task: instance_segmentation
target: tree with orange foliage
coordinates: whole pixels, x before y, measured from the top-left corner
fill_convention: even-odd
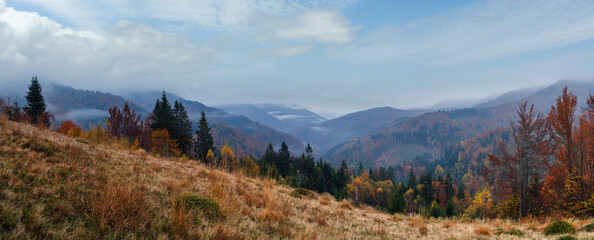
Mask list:
[[[550,126],[549,131],[553,146],[553,159],[548,166],[548,174],[546,181],[545,189],[548,195],[549,207],[555,208],[564,209],[567,195],[566,188],[568,177],[572,177],[571,182],[571,186],[581,186],[581,183],[575,183],[576,181],[581,182],[579,171],[581,171],[582,166],[579,166],[575,160],[575,147],[573,135],[574,129],[574,115],[577,108],[577,97],[568,91],[567,87],[565,87],[561,96],[557,98],[556,103],[551,109],[547,117],[547,121]],[[577,189],[567,189],[571,191],[577,191]]]
[[[82,133],[82,129],[76,125],[76,124],[71,121],[63,121],[60,126],[56,131],[56,132],[72,137],[80,137],[81,133]]]
[[[532,104],[528,109],[528,102],[521,103],[517,111],[518,117],[517,123],[510,122],[510,127],[512,131],[513,140],[512,147],[501,140],[498,141],[498,147],[497,151],[499,156],[492,154],[488,154],[488,165],[485,166],[483,173],[486,180],[493,186],[499,198],[503,202],[507,199],[513,199],[519,201],[518,217],[523,217],[528,215],[532,208],[531,203],[534,197],[539,197],[530,195],[530,187],[534,184],[538,184],[545,168],[550,144],[548,139],[546,119],[540,114],[536,114]]]
[[[175,140],[171,139],[169,134],[166,129],[157,130],[153,131],[151,141],[152,148],[152,152],[164,156],[173,156],[178,157],[181,155],[181,151],[177,147],[177,143]]]
[[[566,183],[566,188],[568,188],[566,192],[566,197],[569,197],[568,201],[580,201],[579,205],[569,203],[578,216],[590,216],[594,215],[594,206],[591,204],[593,199],[588,199],[594,192],[594,96],[590,95],[586,102],[587,106],[583,110],[580,119],[578,128],[574,131],[575,159],[580,168],[577,172],[580,176],[574,177]]]

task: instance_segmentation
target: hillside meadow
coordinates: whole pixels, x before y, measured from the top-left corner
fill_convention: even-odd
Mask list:
[[[89,140],[72,138],[26,124],[13,122],[1,117],[0,125],[0,238],[5,239],[409,239],[413,238],[432,239],[555,239],[562,235],[545,236],[543,231],[552,219],[530,219],[518,222],[504,220],[430,219],[413,215],[391,215],[380,212],[369,206],[356,206],[345,200],[338,202],[329,194],[319,194],[303,189],[294,189],[271,180],[250,178],[239,172],[227,173],[190,160],[158,157],[141,150],[124,149],[116,143],[109,145],[96,144]],[[579,230],[573,235],[579,239],[591,239],[594,234],[580,230],[592,220],[567,219],[569,223]]]

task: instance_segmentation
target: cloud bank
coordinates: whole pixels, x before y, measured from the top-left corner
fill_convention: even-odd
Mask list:
[[[420,62],[432,65],[446,65],[489,60],[563,46],[594,38],[594,5],[592,1],[538,1],[490,0],[488,1],[479,1],[452,11],[426,17],[409,22],[388,24],[373,30],[348,46],[334,53],[333,57],[355,63],[385,63]]]

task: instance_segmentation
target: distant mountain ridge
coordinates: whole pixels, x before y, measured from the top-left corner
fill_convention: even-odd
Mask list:
[[[321,123],[305,126],[294,131],[292,134],[300,139],[304,142],[309,142],[322,153],[339,144],[376,132],[393,125],[407,118],[415,116],[428,111],[423,109],[415,110],[403,110],[386,107],[380,107],[348,114],[344,116],[326,121]]]
[[[289,107],[284,105],[274,104],[236,104],[232,105],[223,105],[219,107],[225,111],[235,114],[244,116],[252,120],[268,126],[280,131],[287,132],[291,132],[303,126],[313,124],[318,124],[327,120],[323,117],[306,109]]]
[[[509,126],[509,121],[516,118],[516,111],[520,103],[526,101],[530,104],[534,104],[537,111],[546,114],[559,96],[565,86],[578,97],[578,106],[584,106],[586,97],[590,94],[594,94],[594,82],[563,80],[542,89],[531,91],[514,91],[504,94],[499,97],[471,108],[429,112],[401,121],[393,126],[339,145],[331,149],[325,154],[325,158],[335,165],[344,159],[351,161],[363,162],[365,166],[380,166],[395,165],[411,160],[416,156],[427,155],[437,158],[446,146],[456,144],[494,129]]]

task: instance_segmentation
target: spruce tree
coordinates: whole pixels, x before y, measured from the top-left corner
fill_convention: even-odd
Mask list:
[[[46,106],[42,92],[42,88],[36,76],[32,78],[31,83],[28,88],[26,99],[27,101],[26,105],[23,109],[26,114],[31,118],[32,123],[37,124],[39,119],[43,116],[46,111]],[[45,123],[42,124],[49,126],[49,119],[44,119]]]
[[[281,176],[286,177],[288,174],[291,168],[291,154],[289,150],[288,146],[284,141],[281,143],[281,147],[279,150],[277,157],[277,161],[276,166],[278,169]]]
[[[163,91],[161,99],[156,102],[153,112],[151,127],[154,130],[166,129],[171,135],[174,130],[175,123],[173,113],[171,106],[166,96],[166,93]]]
[[[196,135],[197,135],[194,147],[194,151],[197,159],[205,160],[204,159],[209,150],[212,150],[214,153],[214,142],[212,134],[210,132],[210,128],[207,121],[204,110],[201,113],[201,118],[199,121],[199,127],[196,131]]]
[[[176,100],[174,104],[173,113],[174,118],[176,123],[173,132],[172,136],[177,142],[179,147],[183,154],[190,155],[193,144],[192,127],[192,123],[189,119],[187,112],[181,102],[179,102]]]

